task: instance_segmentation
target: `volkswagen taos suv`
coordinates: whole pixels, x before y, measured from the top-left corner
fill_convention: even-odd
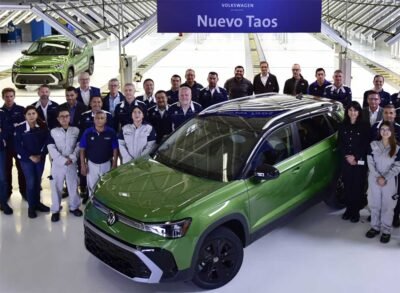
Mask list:
[[[64,87],[73,86],[74,77],[80,73],[86,71],[92,76],[94,69],[94,55],[92,47],[90,43],[83,48],[78,47],[66,37],[58,35],[44,37],[36,41],[26,50],[22,50],[23,57],[19,58],[13,65],[12,70],[12,81],[17,88],[22,89],[29,85],[39,85],[43,84],[54,85],[59,85]]]
[[[135,281],[152,283],[181,280],[191,280],[198,286],[205,289],[219,288],[229,282],[241,268],[244,248],[284,219],[308,206],[322,195],[331,203],[336,191],[336,178],[338,169],[337,128],[343,117],[342,104],[330,100],[305,96],[294,97],[276,94],[266,94],[259,96],[232,100],[209,107],[177,129],[148,157],[134,160],[119,167],[106,174],[98,181],[94,196],[86,207],[84,224],[86,249],[110,267]]]

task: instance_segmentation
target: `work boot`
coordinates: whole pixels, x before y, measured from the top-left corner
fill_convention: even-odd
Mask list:
[[[13,214],[13,209],[7,204],[9,203],[5,203],[1,205],[1,209],[5,215],[9,215]]]

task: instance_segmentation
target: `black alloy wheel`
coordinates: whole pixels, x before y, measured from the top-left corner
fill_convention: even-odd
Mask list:
[[[66,79],[66,83],[64,84],[64,88],[66,88],[72,86],[73,86],[74,78],[74,72],[72,68],[69,68],[67,74]]]
[[[88,75],[92,75],[94,72],[94,60],[92,56],[89,61],[89,66],[87,72],[90,74]]]
[[[212,232],[205,239],[200,249],[196,263],[195,274],[192,281],[199,287],[205,289],[214,289],[223,286],[233,279],[240,269],[243,259],[243,246],[241,241],[235,233],[224,227],[220,227]]]

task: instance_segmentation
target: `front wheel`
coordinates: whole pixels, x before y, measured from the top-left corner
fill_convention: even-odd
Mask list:
[[[327,193],[324,197],[324,201],[330,208],[337,209],[341,209],[345,207],[344,190],[344,184],[341,175],[331,182],[331,183],[327,192]]]
[[[94,72],[94,59],[92,58],[90,58],[89,63],[88,70],[86,71],[90,74],[88,75],[92,75]]]
[[[66,80],[65,84],[63,85],[65,89],[66,88],[73,86],[74,78],[74,72],[72,68],[70,68],[67,73]]]
[[[207,236],[202,244],[197,257],[194,276],[192,280],[194,284],[203,289],[215,289],[223,286],[232,280],[238,272],[242,264],[243,258],[243,246],[241,241],[235,233],[224,227],[220,227],[212,232]]]

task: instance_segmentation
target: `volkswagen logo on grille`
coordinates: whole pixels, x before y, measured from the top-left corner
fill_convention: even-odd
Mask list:
[[[32,70],[34,71],[38,68],[36,66],[32,66]]]
[[[107,223],[110,227],[111,226],[116,222],[117,218],[114,212],[110,211],[107,217]]]

